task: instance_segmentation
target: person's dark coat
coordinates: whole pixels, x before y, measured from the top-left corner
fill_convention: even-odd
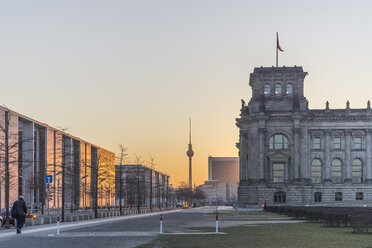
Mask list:
[[[25,201],[22,199],[18,199],[20,200],[15,201],[13,205],[12,211],[12,215],[13,217],[13,212],[16,218],[19,217],[25,217],[27,213],[27,207]]]

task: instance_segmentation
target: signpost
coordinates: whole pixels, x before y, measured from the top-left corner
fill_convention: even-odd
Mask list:
[[[45,178],[45,183],[50,184],[48,183],[52,183],[53,177],[52,175],[46,175]]]
[[[49,214],[49,184],[53,182],[53,176],[51,175],[46,175],[45,178],[45,182],[47,185],[47,195],[48,211],[48,216]]]

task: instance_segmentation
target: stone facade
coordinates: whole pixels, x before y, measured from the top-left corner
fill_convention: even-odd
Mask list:
[[[252,89],[252,96],[247,107],[242,99],[241,117],[237,119],[237,125],[240,130],[240,136],[237,145],[239,152],[239,178],[238,203],[241,208],[250,205],[261,204],[265,201],[269,204],[286,204],[290,205],[313,204],[363,204],[372,200],[372,114],[369,100],[365,109],[351,109],[348,101],[345,109],[330,109],[327,101],[325,109],[309,109],[307,100],[304,95],[304,80],[307,74],[302,67],[285,67],[255,68],[251,75],[249,84]]]

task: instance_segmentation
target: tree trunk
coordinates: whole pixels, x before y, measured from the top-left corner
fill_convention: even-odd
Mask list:
[[[9,130],[8,132],[9,126],[9,115],[8,111],[5,111],[5,198],[6,218],[6,229],[10,228],[9,227],[9,139]]]
[[[119,205],[120,215],[122,215],[122,162],[121,160],[119,171]]]
[[[65,161],[65,143],[63,135],[62,137],[62,204],[61,208],[62,214],[62,222],[66,221],[65,220],[65,166],[66,168]]]
[[[139,214],[140,211],[140,192],[139,177],[139,165],[137,165],[137,208]]]

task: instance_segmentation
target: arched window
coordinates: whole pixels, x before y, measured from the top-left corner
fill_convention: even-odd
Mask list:
[[[264,89],[264,94],[266,95],[270,95],[271,91],[270,93],[270,85],[269,84],[265,84]]]
[[[334,159],[332,162],[332,182],[335,183],[341,183],[342,175],[342,173],[341,160],[337,159]]]
[[[287,84],[286,94],[292,94],[293,93],[293,89],[292,84]]]
[[[281,94],[281,84],[279,83],[278,82],[275,86],[275,94]]]
[[[311,175],[312,183],[321,183],[322,176],[321,167],[321,160],[317,159],[314,159],[311,164]]]
[[[359,159],[354,159],[352,163],[352,179],[353,183],[361,183],[362,181],[362,161]]]
[[[274,134],[269,140],[269,145],[270,149],[280,150],[281,149],[288,149],[288,140],[284,135],[280,134]]]

